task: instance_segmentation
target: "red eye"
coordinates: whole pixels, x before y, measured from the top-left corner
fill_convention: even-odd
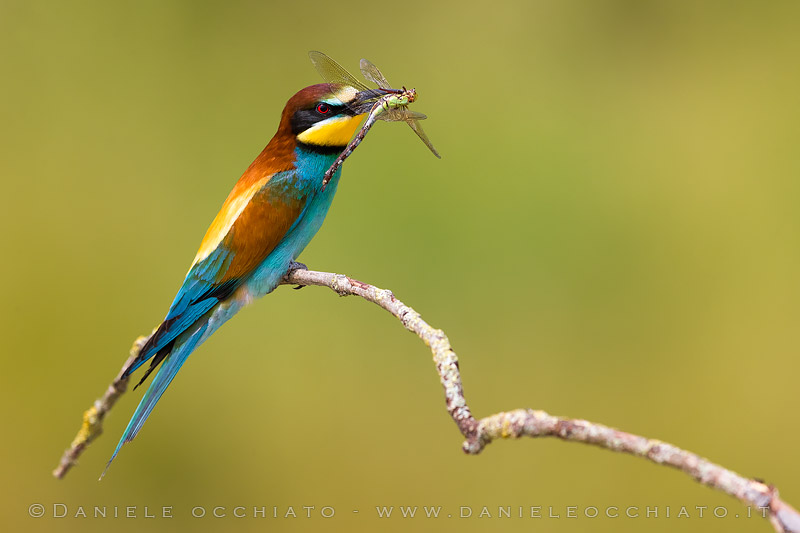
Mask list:
[[[316,111],[321,114],[326,114],[330,112],[330,108],[327,104],[323,103],[319,103],[316,108]]]

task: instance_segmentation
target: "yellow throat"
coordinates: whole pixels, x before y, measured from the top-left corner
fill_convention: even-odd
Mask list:
[[[346,115],[331,118],[318,123],[298,135],[297,140],[301,143],[322,146],[346,146],[352,137],[358,127],[363,115],[351,116]]]

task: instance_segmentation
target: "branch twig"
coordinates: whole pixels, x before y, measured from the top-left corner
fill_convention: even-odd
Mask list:
[[[85,449],[102,433],[104,418],[119,398],[127,389],[129,376],[122,376],[125,370],[138,354],[139,350],[148,337],[143,336],[136,339],[130,351],[129,357],[123,365],[119,373],[108,387],[102,397],[96,400],[92,406],[84,412],[82,425],[70,446],[63,454],[58,466],[51,472],[55,478],[62,479],[72,467],[76,465],[78,459]]]
[[[417,335],[431,350],[444,391],[447,410],[466,439],[461,448],[468,454],[478,454],[491,442],[499,438],[539,437],[554,436],[564,440],[587,443],[611,450],[635,455],[679,469],[701,483],[735,497],[744,503],[762,510],[778,533],[800,533],[800,513],[779,498],[777,489],[760,481],[745,478],[736,473],[673,445],[624,432],[591,422],[554,416],[538,410],[522,409],[494,414],[478,420],[473,417],[464,397],[457,357],[443,331],[433,328],[423,320],[419,314],[396,298],[391,291],[375,287],[344,275],[304,270],[297,265],[285,275],[282,284],[328,287],[341,296],[354,295],[376,304],[398,318],[405,327]],[[64,454],[53,475],[62,479],[88,445],[101,432],[104,417],[127,387],[127,379],[118,375],[106,392],[84,415],[84,422],[71,446]],[[133,358],[146,337],[140,337],[130,352]]]

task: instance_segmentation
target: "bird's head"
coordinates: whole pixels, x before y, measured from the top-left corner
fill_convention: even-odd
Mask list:
[[[323,83],[306,87],[294,95],[287,103],[283,112],[280,130],[295,137],[298,143],[315,147],[342,148],[346,146],[358,127],[364,113],[368,112],[374,102],[374,93],[366,91],[362,93],[350,86]]]

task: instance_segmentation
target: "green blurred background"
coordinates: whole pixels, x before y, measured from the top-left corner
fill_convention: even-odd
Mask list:
[[[271,137],[284,103],[297,89],[320,81],[305,52],[319,48],[356,73],[359,57],[369,57],[395,83],[418,87],[426,130],[444,158],[436,161],[406,127],[381,123],[346,165],[338,195],[322,230],[300,259],[316,269],[342,272],[388,288],[448,333],[460,357],[467,397],[477,416],[524,406],[594,420],[683,446],[744,474],[775,483],[789,502],[800,503],[797,408],[800,241],[799,112],[800,3],[794,2],[597,1],[535,2],[510,2],[18,2],[0,2],[0,133],[4,239],[2,329],[2,522],[7,531],[205,530],[336,531],[530,531],[770,531],[767,521],[734,517],[745,508],[676,471],[599,449],[547,439],[495,443],[475,458],[463,454],[427,349],[387,314],[359,299],[340,299],[326,289],[279,290],[237,316],[192,357],[135,443],[126,447],[102,483],[98,477],[142,392],[125,394],[100,437],[63,482],[49,476],[88,407],[117,372],[134,337],[149,331],[163,316],[211,220],[236,179]],[[54,502],[77,508],[137,506],[139,519],[52,518]],[[641,506],[637,518],[566,518],[566,506]],[[443,506],[443,518],[377,519],[375,506]],[[497,518],[499,506],[548,506],[560,519]],[[173,506],[173,519],[143,518],[144,507]],[[272,507],[304,516],[303,505],[314,506],[313,518],[272,519]],[[699,518],[696,506],[726,506],[727,518]],[[31,503],[46,504],[46,518],[28,517]],[[213,506],[226,506],[227,518],[210,518]],[[336,508],[332,519],[318,517],[323,505]],[[645,518],[644,506],[659,507],[659,518]],[[471,519],[456,518],[462,505],[473,509]],[[195,505],[207,510],[205,519],[191,518]],[[675,518],[681,505],[691,509],[691,518]],[[232,518],[237,504],[252,518]],[[485,505],[493,518],[476,518]],[[263,505],[268,518],[251,517]]]

